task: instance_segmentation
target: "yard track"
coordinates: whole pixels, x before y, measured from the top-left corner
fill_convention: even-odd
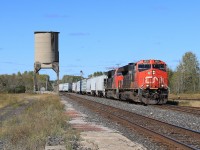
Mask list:
[[[178,98],[170,98],[167,100],[176,101],[200,101],[200,99],[198,99],[192,98],[194,99],[190,98],[180,98],[182,99]]]
[[[157,143],[161,147],[167,149],[185,149],[183,150],[192,149],[200,149],[200,132],[193,131],[188,129],[169,124],[164,122],[147,117],[132,112],[126,111],[121,109],[106,105],[92,101],[88,100],[85,98],[80,97],[76,96],[73,94],[65,94],[65,96],[73,100],[95,112],[111,120],[120,124],[131,131],[137,132],[138,133],[146,137],[153,142]]]
[[[154,107],[162,109],[170,110],[182,112],[194,115],[200,117],[200,107],[193,107],[181,106],[167,105],[155,105],[152,107]]]

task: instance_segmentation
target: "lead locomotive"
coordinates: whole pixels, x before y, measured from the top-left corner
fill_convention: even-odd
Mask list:
[[[167,102],[168,96],[168,79],[166,69],[166,65],[163,61],[159,60],[141,60],[141,61],[134,63],[130,63],[127,65],[119,68],[115,70],[111,70],[107,72],[107,78],[105,81],[105,96],[109,98],[113,98],[125,100],[131,100],[135,102],[141,102],[145,104],[164,104]]]

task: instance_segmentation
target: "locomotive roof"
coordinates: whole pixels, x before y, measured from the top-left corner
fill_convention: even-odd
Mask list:
[[[135,63],[130,63],[127,65],[123,66],[118,69],[118,72],[128,71],[130,66],[135,66]]]
[[[136,63],[152,63],[150,64],[155,63],[166,63],[161,60],[155,59],[147,59],[145,60],[141,60]]]

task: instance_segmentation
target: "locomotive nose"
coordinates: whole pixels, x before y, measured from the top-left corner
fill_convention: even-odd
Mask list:
[[[147,88],[158,88],[159,86],[159,78],[156,76],[149,76],[145,77],[145,83]]]

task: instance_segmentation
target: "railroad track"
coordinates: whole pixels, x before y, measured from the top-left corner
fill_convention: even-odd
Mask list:
[[[166,149],[185,149],[183,150],[192,149],[200,149],[200,132],[193,131],[188,129],[169,124],[164,122],[160,121],[147,117],[136,114],[132,112],[130,112],[106,105],[92,101],[69,94],[65,94],[65,97],[66,96],[74,101],[76,101],[82,105],[102,115],[110,120],[114,121],[130,130],[131,131],[135,131],[140,134],[144,135],[144,136],[149,138],[149,140],[158,144],[162,147]]]
[[[163,109],[177,111],[186,113],[194,115],[200,117],[200,107],[193,107],[181,106],[167,105],[155,105],[152,107],[155,107]]]
[[[191,101],[200,101],[200,99],[196,99],[184,98],[179,99],[181,98],[169,98],[168,100],[174,101],[178,100],[176,101],[186,101],[184,100]]]

